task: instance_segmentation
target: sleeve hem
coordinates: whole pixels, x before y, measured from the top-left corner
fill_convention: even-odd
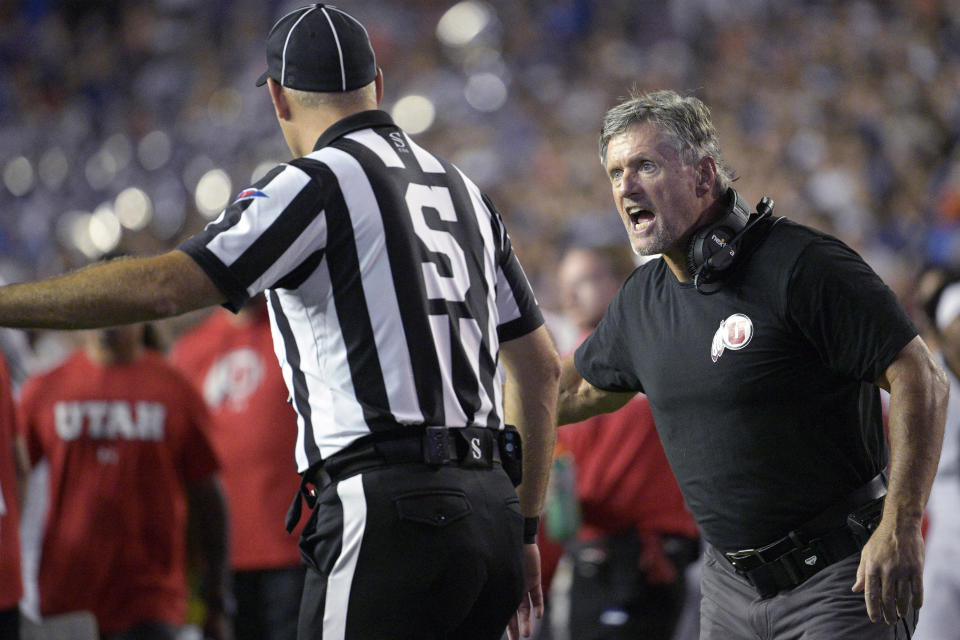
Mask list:
[[[579,348],[574,351],[573,361],[579,375],[587,382],[596,388],[605,391],[617,393],[624,393],[628,392],[643,393],[643,388],[637,389],[599,384],[591,379],[589,375],[584,373],[584,369],[582,365],[581,349]]]
[[[204,247],[193,245],[189,239],[178,248],[192,258],[204,271],[221,292],[228,298],[222,306],[236,314],[247,302],[250,298],[246,290],[229,270],[214,254]]]
[[[506,342],[521,337],[530,333],[544,324],[542,314],[538,313],[534,316],[521,317],[508,322],[497,327],[497,334],[499,342]]]

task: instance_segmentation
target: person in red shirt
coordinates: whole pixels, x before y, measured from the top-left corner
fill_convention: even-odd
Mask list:
[[[646,396],[638,395],[618,411],[601,415],[558,429],[558,455],[572,457],[581,527],[564,551],[572,561],[573,572],[569,598],[569,637],[579,640],[605,640],[635,638],[671,639],[683,608],[686,595],[684,569],[699,556],[699,535],[664,454]],[[559,265],[558,280],[564,314],[580,332],[577,344],[596,326],[623,280],[635,266],[628,250],[617,247],[577,247],[566,251]],[[551,504],[548,500],[545,533],[551,534]]]
[[[275,357],[266,300],[261,294],[236,314],[219,309],[191,330],[180,336],[171,349],[169,360],[201,390],[214,418],[209,435],[222,466],[221,477],[230,512],[230,558],[236,602],[235,631],[236,640],[292,640],[296,638],[298,611],[304,576],[298,545],[299,529],[292,535],[285,531],[284,520],[290,497],[298,492],[299,480],[292,455],[297,434],[296,413],[287,401],[288,393]]]
[[[18,638],[20,619],[18,603],[23,594],[21,578],[19,527],[19,489],[25,469],[23,443],[16,429],[15,407],[12,395],[10,376],[6,361],[0,356],[0,638]]]
[[[101,636],[108,640],[173,640],[186,615],[187,589],[185,570],[187,524],[196,535],[207,607],[206,636],[220,640],[229,638],[225,592],[225,507],[216,474],[219,464],[205,435],[210,419],[205,403],[190,383],[166,362],[161,354],[143,345],[144,324],[88,332],[83,346],[53,370],[27,380],[21,392],[22,426],[32,464],[46,458],[49,470],[47,511],[37,580],[42,617],[81,610],[94,613]]]

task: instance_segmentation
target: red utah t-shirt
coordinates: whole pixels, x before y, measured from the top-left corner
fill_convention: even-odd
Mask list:
[[[230,511],[231,566],[237,571],[299,566],[298,529],[288,535],[284,525],[286,512],[299,487],[294,455],[297,432],[297,415],[287,400],[289,395],[274,350],[267,311],[263,305],[249,322],[237,323],[226,310],[218,310],[178,340],[170,352],[170,359],[201,391],[211,411],[213,422],[209,435],[222,465],[221,476]]]
[[[0,511],[0,610],[15,608],[22,595],[20,555],[18,499],[16,488],[16,478],[13,449],[13,440],[16,428],[14,403],[12,398],[9,374],[5,360],[0,356],[0,488],[2,500]]]
[[[185,571],[186,486],[204,480],[217,470],[217,460],[204,433],[208,428],[209,415],[206,406],[191,384],[156,352],[149,351],[133,363],[105,367],[94,363],[80,350],[54,370],[26,381],[21,396],[23,428],[32,462],[45,458],[50,466],[47,513],[38,578],[42,616],[80,610],[93,611],[102,633],[113,633],[147,620],[180,624],[184,620],[187,593]]]

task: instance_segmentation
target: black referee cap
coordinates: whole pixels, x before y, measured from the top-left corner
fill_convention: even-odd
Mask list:
[[[334,6],[317,3],[294,10],[278,20],[268,33],[266,50],[267,70],[257,81],[257,87],[265,84],[268,77],[291,89],[315,92],[341,92],[357,89],[371,83],[377,75],[375,56],[366,30],[358,20]]]

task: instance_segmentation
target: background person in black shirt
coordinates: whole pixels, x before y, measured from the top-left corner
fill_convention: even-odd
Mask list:
[[[854,251],[836,239],[783,219],[753,215],[730,187],[732,174],[724,164],[708,108],[697,99],[662,91],[632,97],[606,113],[601,136],[601,159],[634,252],[663,255],[637,268],[620,289],[599,326],[564,365],[559,406],[561,425],[618,408],[637,392],[646,392],[667,455],[686,500],[709,545],[702,581],[701,638],[894,638],[910,632],[923,598],[921,517],[939,456],[947,391],[944,375],[891,291]],[[888,488],[882,473],[888,465],[879,388],[890,391]],[[847,515],[861,509],[857,525],[847,526]],[[884,493],[883,518],[877,513]]]

